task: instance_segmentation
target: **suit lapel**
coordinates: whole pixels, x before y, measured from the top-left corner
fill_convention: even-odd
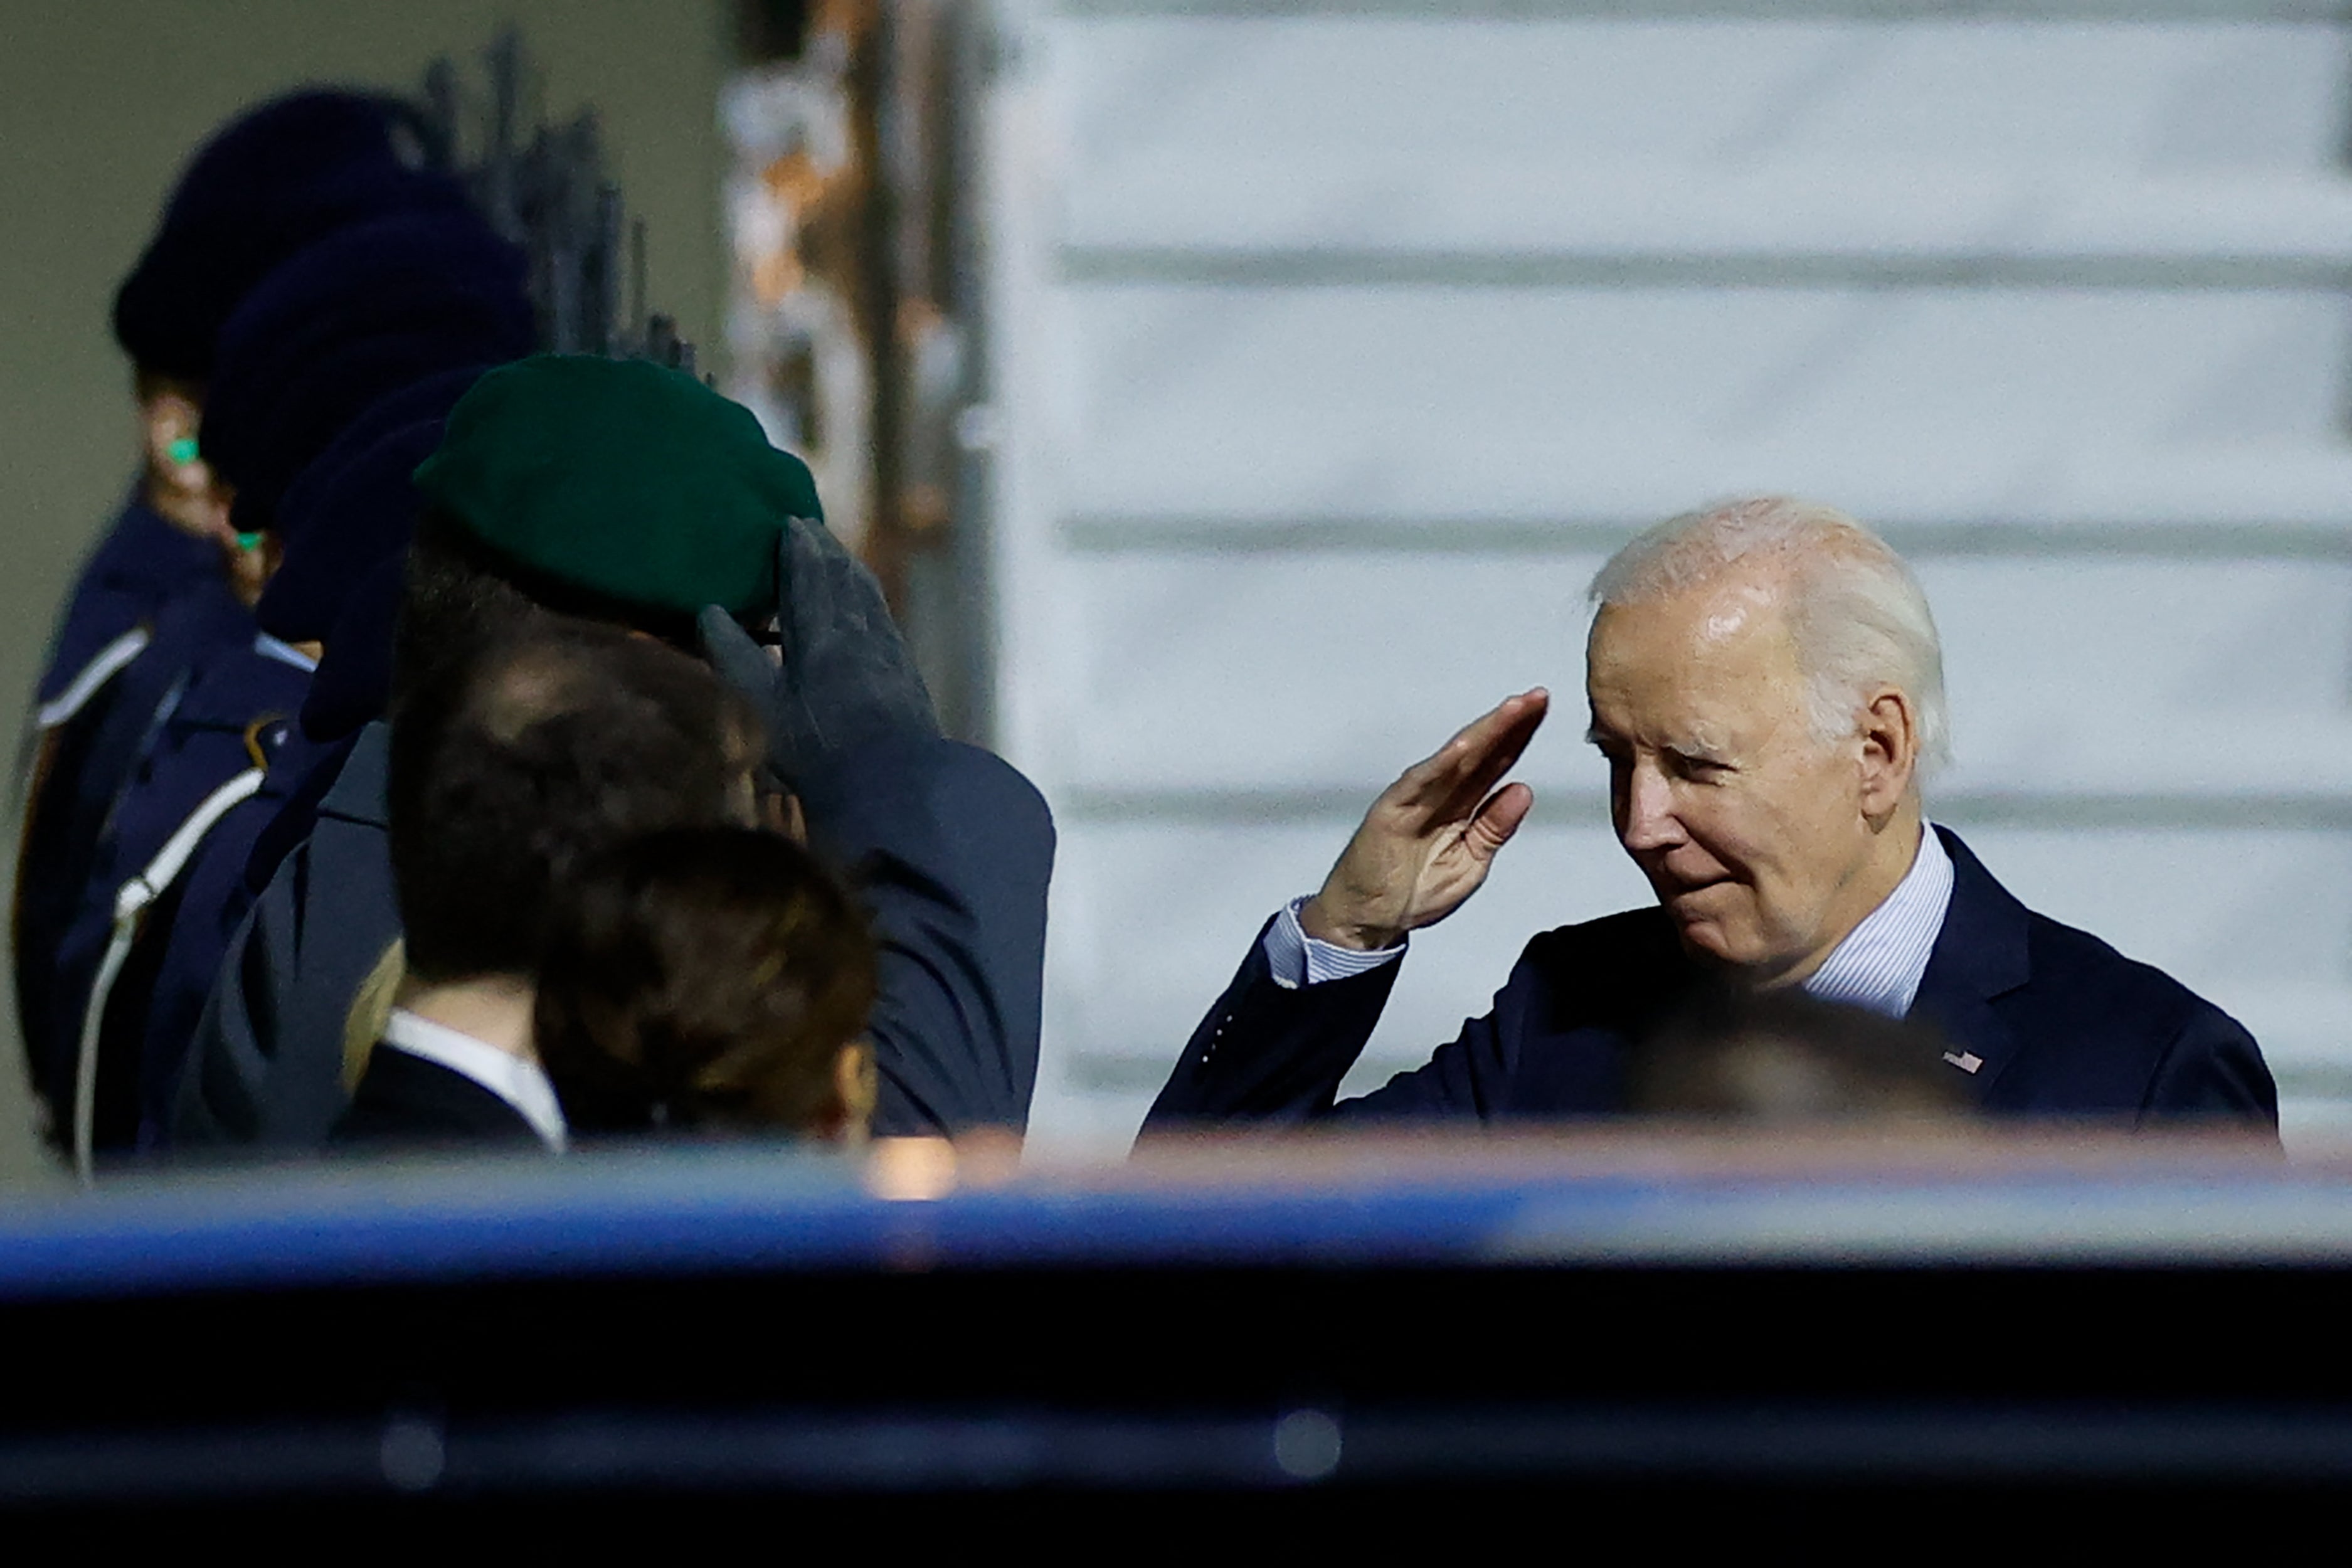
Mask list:
[[[1977,1098],[1983,1099],[2016,1054],[2021,1041],[1990,1005],[1997,998],[2026,984],[2031,975],[2027,910],[1995,879],[1953,832],[1935,828],[1953,863],[1954,881],[1950,902],[1909,1016],[1936,1025],[1950,1047],[1947,1060],[1969,1075]]]

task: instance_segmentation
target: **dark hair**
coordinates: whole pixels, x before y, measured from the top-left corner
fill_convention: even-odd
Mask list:
[[[393,729],[388,773],[390,850],[412,973],[431,982],[536,969],[555,884],[584,858],[653,828],[737,823],[759,747],[757,717],[705,667],[657,644],[613,628],[554,621],[527,637],[498,641],[440,668],[415,691]]]
[[[685,653],[699,657],[699,633],[693,617],[667,608],[635,605],[562,583],[484,542],[469,527],[443,510],[427,506],[418,518],[408,552],[393,658],[393,710],[396,718],[411,692],[431,679],[436,669],[488,642],[530,633],[562,617],[641,631]]]
[[[428,508],[416,521],[403,569],[401,597],[394,626],[392,668],[392,713],[395,721],[415,692],[434,681],[437,674],[491,643],[527,637],[558,624],[555,617],[489,569],[472,546],[471,535],[454,521]]]
[[[572,1127],[583,1132],[633,1132],[658,1127],[734,1126],[814,1131],[841,1112],[835,1074],[840,1051],[863,1033],[875,994],[875,947],[862,914],[838,882],[802,847],[781,836],[747,829],[681,829],[648,835],[600,858],[564,888],[541,969],[533,1037]]]
[[[1928,1026],[1813,998],[1800,991],[1748,992],[1723,985],[1710,988],[1640,1047],[1632,1064],[1630,1104],[1636,1112],[1764,1123],[1789,1123],[1967,1115],[1974,1109],[1955,1068],[1943,1059],[1943,1037]]]

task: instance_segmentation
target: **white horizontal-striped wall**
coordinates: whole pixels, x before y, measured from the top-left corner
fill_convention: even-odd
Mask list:
[[[1944,630],[1958,748],[1930,802],[2028,901],[2175,973],[2254,1026],[2279,1069],[2295,1135],[2352,1109],[2352,185],[2343,169],[2352,31],[2283,6],[2004,5],[1971,23],[1854,1],[1629,19],[1626,6],[1271,5],[1006,5],[982,141],[989,195],[989,461],[1000,742],[1045,787],[1062,820],[1038,1142],[1118,1144],[1270,908],[1313,885],[1384,781],[1507,691],[1547,683],[1564,705],[1526,762],[1539,813],[1480,899],[1417,945],[1360,1082],[1413,1063],[1484,1005],[1529,933],[1644,898],[1602,821],[1599,773],[1579,742],[1582,586],[1605,552],[1641,523],[1730,491],[1802,491],[1876,521],[1919,567]]]

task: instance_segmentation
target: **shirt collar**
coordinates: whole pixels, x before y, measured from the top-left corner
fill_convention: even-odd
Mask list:
[[[500,1099],[520,1114],[549,1147],[561,1152],[567,1144],[567,1127],[553,1087],[540,1065],[400,1007],[389,1015],[383,1032],[383,1042],[465,1077]]]
[[[1950,903],[1954,877],[1951,861],[1933,826],[1923,822],[1920,843],[1911,868],[1895,889],[1843,939],[1801,988],[1819,999],[1853,1005],[1897,1018],[1907,1013],[1916,995]]]

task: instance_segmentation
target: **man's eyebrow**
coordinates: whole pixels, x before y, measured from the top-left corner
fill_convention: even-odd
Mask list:
[[[1723,750],[1696,737],[1690,737],[1685,742],[1667,745],[1662,748],[1681,761],[1720,766],[1727,764]]]

